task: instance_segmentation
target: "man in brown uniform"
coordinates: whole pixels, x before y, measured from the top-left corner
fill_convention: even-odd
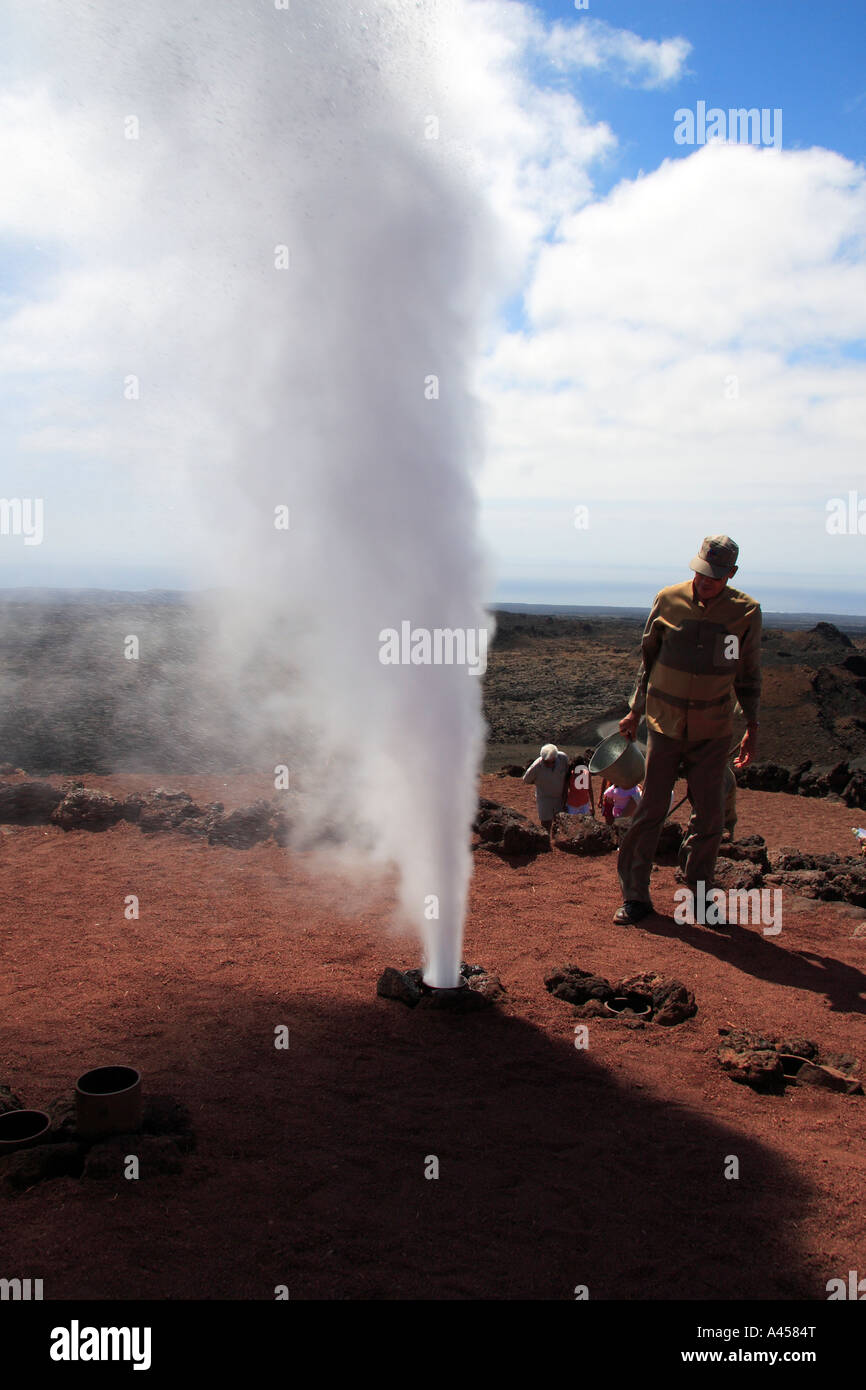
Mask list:
[[[685,878],[693,894],[710,891],[723,828],[725,771],[733,728],[735,695],[748,722],[734,767],[746,767],[756,756],[761,677],[760,668],[762,617],[759,603],[747,594],[726,586],[737,570],[738,546],[727,536],[706,537],[692,564],[693,580],[665,588],[657,594],[643,635],[641,664],[629,714],[619,723],[620,732],[634,740],[641,715],[647,713],[648,747],[643,797],[619,851],[618,872],[624,902],[613,919],[620,924],[636,923],[652,912],[650,878],[655,850],[681,764],[688,781],[694,808],[693,826],[687,840],[684,866]]]

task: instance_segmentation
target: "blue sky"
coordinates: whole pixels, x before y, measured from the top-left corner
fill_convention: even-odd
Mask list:
[[[741,543],[741,582],[775,608],[865,612],[866,534],[829,535],[827,506],[859,488],[866,508],[866,181],[866,6],[834,0],[819,6],[800,0],[664,0],[660,3],[521,4],[514,0],[444,0],[440,80],[455,151],[476,159],[478,192],[496,209],[504,250],[496,320],[486,323],[473,385],[483,408],[485,439],[478,484],[491,599],[645,604],[662,583],[677,581],[705,533],[725,531]],[[14,170],[0,218],[1,497],[46,497],[46,543],[25,548],[21,536],[0,535],[0,584],[170,587],[191,583],[180,494],[172,490],[185,462],[179,440],[198,429],[196,401],[139,441],[113,399],[106,343],[127,343],[130,324],[152,312],[135,279],[135,178],[113,148],[87,130],[88,94],[64,43],[36,23],[46,4],[13,2],[0,19],[0,125],[7,129],[7,168]],[[716,107],[782,110],[782,149],[676,144],[674,112]],[[125,464],[147,445],[160,466]],[[171,375],[162,342],[154,350],[160,369]],[[589,525],[578,530],[574,508],[585,507]],[[165,292],[182,298],[187,273]],[[123,215],[134,251],[126,264]]]
[[[692,45],[682,76],[668,87],[647,87],[638,80],[612,81],[609,71],[584,70],[578,77],[562,75],[562,86],[577,94],[591,119],[608,122],[617,133],[618,147],[593,167],[594,191],[602,197],[623,178],[632,179],[671,158],[688,158],[689,148],[672,142],[673,111],[704,101],[707,106],[782,109],[784,146],[787,150],[823,146],[861,163],[866,155],[866,5],[856,0],[840,0],[818,7],[810,0],[659,0],[651,4],[622,0],[599,0],[580,12],[554,0],[541,0],[534,8],[552,23],[579,23],[586,18],[599,19],[648,39],[683,37]],[[509,305],[509,322],[515,326],[523,322],[519,296]],[[549,82],[549,67],[536,63],[529,66]]]
[[[575,20],[586,14],[646,38],[685,37],[692,45],[684,75],[670,88],[650,90],[612,84],[604,74],[584,73],[580,81],[581,97],[592,116],[610,121],[620,134],[621,149],[611,168],[597,180],[598,192],[606,192],[613,180],[656,167],[664,157],[686,157],[687,151],[671,146],[672,95],[677,106],[693,105],[702,98],[710,106],[784,109],[784,145],[790,149],[821,145],[861,161],[866,149],[866,7],[857,0],[834,0],[820,5],[808,0],[658,0],[641,4],[630,0],[590,0],[589,10],[572,12]],[[565,5],[544,0],[537,8],[553,22],[571,17]]]
[[[863,612],[864,536],[825,538],[821,518],[832,492],[863,486],[863,410],[845,390],[835,398],[831,382],[841,386],[849,364],[862,364],[866,351],[863,316],[816,321],[814,300],[797,280],[804,253],[790,248],[791,270],[767,301],[789,293],[793,332],[765,331],[757,307],[754,322],[735,317],[704,344],[697,324],[688,351],[669,372],[670,381],[688,362],[699,371],[702,352],[723,393],[729,378],[745,396],[758,355],[768,369],[761,390],[786,393],[795,404],[789,424],[779,410],[750,467],[730,466],[724,448],[707,448],[709,432],[724,423],[709,412],[685,467],[698,470],[693,507],[680,481],[669,480],[667,497],[654,495],[624,460],[631,506],[604,485],[608,467],[618,468],[617,449],[605,449],[596,483],[573,497],[590,507],[579,584],[570,573],[576,553],[562,486],[527,486],[504,498],[501,471],[485,500],[485,530],[495,551],[511,560],[495,591],[501,600],[564,601],[579,587],[583,601],[640,602],[656,587],[677,577],[703,533],[726,530],[742,545],[741,583],[761,591],[770,607]],[[649,41],[684,40],[689,49],[674,80],[659,82],[611,62],[558,75],[555,81],[577,97],[588,121],[608,125],[616,141],[591,163],[592,202],[602,208],[624,184],[646,182],[645,197],[630,199],[635,212],[657,213],[649,188],[665,160],[691,166],[668,199],[682,198],[686,216],[694,211],[689,184],[696,149],[673,142],[674,114],[680,108],[780,108],[783,150],[802,156],[802,189],[789,204],[807,222],[811,185],[807,155],[817,147],[840,154],[862,171],[866,125],[866,8],[853,4],[761,3],[630,3],[614,0],[569,15],[561,4],[538,5],[551,24],[600,21]],[[532,296],[539,287],[531,278],[526,293],[510,299],[505,322],[512,337],[502,388],[519,376],[519,363],[539,354],[544,335],[532,318]],[[739,187],[738,170],[730,167],[730,199],[720,194],[708,215],[729,219],[730,257],[718,249],[720,292],[737,272],[736,237],[753,235],[738,210],[763,193],[759,179],[750,193]],[[511,432],[529,432],[529,420],[557,398],[578,399],[580,379],[557,374],[550,366],[544,395],[529,393],[524,412],[506,407]],[[821,254],[828,266],[849,260],[862,267],[862,222]],[[731,434],[732,466],[763,425],[758,406],[746,430]],[[768,179],[765,206],[784,237],[788,216]],[[676,539],[680,560],[666,567],[658,537]],[[652,329],[645,310],[629,336],[634,345]],[[819,409],[813,424],[797,419],[804,396]],[[530,66],[538,82],[550,85],[550,65],[537,59]],[[673,453],[680,433],[675,408],[666,417]],[[636,378],[622,373],[622,418]],[[602,336],[610,326],[597,304],[590,317]],[[676,277],[659,246],[662,272],[676,294]],[[846,416],[841,432],[821,433],[831,413],[839,421]],[[617,267],[599,271],[616,294]],[[748,301],[748,276],[761,274],[760,257],[742,278]],[[627,323],[627,305],[607,317]],[[571,431],[576,458],[584,430]],[[655,449],[643,472],[660,469]],[[592,331],[578,336],[592,353]],[[617,232],[617,218],[610,208],[610,230]],[[605,402],[607,422],[618,406]],[[714,275],[711,254],[703,278]],[[616,565],[604,562],[619,551]]]

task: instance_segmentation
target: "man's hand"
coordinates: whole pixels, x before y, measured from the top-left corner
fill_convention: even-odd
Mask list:
[[[733,765],[735,769],[744,768],[754,761],[757,755],[757,744],[758,740],[757,727],[748,727],[739,746],[738,756],[734,761]]]
[[[631,740],[636,739],[638,725],[640,721],[639,715],[633,710],[619,722],[619,732]]]

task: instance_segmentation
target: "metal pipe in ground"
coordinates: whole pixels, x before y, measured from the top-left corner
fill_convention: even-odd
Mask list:
[[[140,1128],[142,1119],[141,1075],[133,1067],[113,1065],[92,1069],[79,1078],[75,1090],[76,1126],[78,1134],[85,1138],[97,1138],[116,1133],[134,1132]]]

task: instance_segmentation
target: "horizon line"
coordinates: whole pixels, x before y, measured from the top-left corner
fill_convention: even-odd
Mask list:
[[[230,591],[227,585],[196,589],[159,586],[131,589],[120,589],[106,586],[14,585],[0,587],[0,598],[16,598],[20,601],[39,601],[41,597],[59,596],[112,595],[122,598],[137,598],[156,595],[184,600],[196,596]],[[490,612],[502,611],[533,612],[541,615],[552,616],[576,613],[588,615],[621,614],[631,613],[643,614],[648,611],[648,604],[570,603],[554,599],[531,601],[520,599],[497,598],[484,600],[484,608]],[[857,613],[843,613],[822,609],[795,608],[785,609],[765,609],[761,608],[765,617],[797,617],[817,619],[866,622],[866,611]]]

